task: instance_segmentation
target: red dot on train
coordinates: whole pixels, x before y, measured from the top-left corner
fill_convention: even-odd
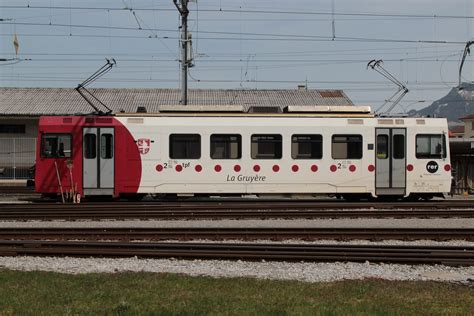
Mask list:
[[[292,168],[293,173],[294,172],[298,172],[299,170],[299,169],[298,165],[293,165]]]
[[[214,168],[214,169],[216,172],[220,172],[222,169],[221,165],[216,165]]]
[[[181,172],[183,169],[182,165],[176,165],[175,169],[177,172]]]
[[[337,170],[337,166],[335,165],[331,165],[330,168],[331,171],[334,172]]]
[[[241,170],[241,166],[239,165],[235,165],[234,168],[235,173],[236,172],[240,172]]]
[[[161,172],[163,170],[163,166],[160,164],[159,163],[156,167],[156,171]]]
[[[260,166],[259,165],[255,165],[254,164],[253,169],[255,172],[259,172],[260,170]]]
[[[318,170],[318,166],[316,165],[312,165],[311,168],[312,173],[313,172],[317,172]]]
[[[281,168],[277,165],[273,165],[272,169],[274,172],[278,172],[280,169]]]
[[[355,172],[356,168],[356,166],[354,165],[350,165],[349,168],[350,173],[351,172]]]
[[[371,165],[368,166],[368,171],[371,172],[375,171],[375,166],[371,164]]]
[[[414,167],[412,164],[408,164],[406,168],[408,172],[409,170],[409,172],[413,171]]]
[[[445,171],[449,172],[451,170],[451,166],[448,164],[447,163],[444,167]]]
[[[195,166],[196,173],[197,172],[201,172],[202,170],[202,166],[198,164],[198,165]]]

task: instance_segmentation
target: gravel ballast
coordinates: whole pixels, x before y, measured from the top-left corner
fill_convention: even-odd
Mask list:
[[[434,281],[457,282],[469,284],[474,283],[474,267],[451,267],[440,265],[415,265],[356,263],[319,263],[299,262],[295,263],[281,262],[256,262],[234,261],[202,260],[145,259],[131,258],[112,259],[104,258],[39,257],[0,257],[0,267],[14,270],[29,271],[47,271],[71,274],[137,272],[176,273],[192,276],[206,276],[218,278],[225,277],[248,277],[264,279],[285,280],[295,280],[307,282],[329,282],[343,280],[353,280],[371,278],[406,281]]]

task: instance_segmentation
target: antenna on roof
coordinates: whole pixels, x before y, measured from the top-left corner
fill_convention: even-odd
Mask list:
[[[102,102],[88,90],[84,88],[102,76],[109,72],[116,63],[115,59],[111,59],[106,59],[107,63],[77,86],[75,89],[92,107],[98,115],[109,115],[112,113],[112,109],[111,109]],[[93,102],[94,99],[96,103],[97,102],[107,110],[106,112],[101,111]]]
[[[383,76],[396,85],[397,85],[398,89],[390,98],[385,100],[385,101],[379,109],[375,111],[376,114],[383,113],[388,114],[401,100],[409,91],[407,87],[403,83],[397,79],[384,68],[382,66],[383,60],[377,60],[373,59],[367,64],[367,68],[371,68]],[[384,113],[382,110],[386,104],[391,103],[392,103],[390,107]],[[396,97],[397,96],[396,100],[391,100]]]
[[[461,75],[463,66],[466,58],[469,53],[470,56],[470,46],[474,44],[474,41],[471,41],[467,42],[465,47],[464,50],[462,58],[459,69],[459,83],[458,88],[460,88],[461,84]]]

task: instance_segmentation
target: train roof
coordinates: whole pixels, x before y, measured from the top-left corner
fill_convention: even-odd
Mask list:
[[[228,106],[229,105],[216,106],[176,105],[163,107],[159,113],[146,113],[146,109],[141,109],[141,111],[133,113],[115,113],[116,116],[152,117],[169,116],[182,116],[186,117],[203,116],[246,116],[250,117],[254,116],[263,117],[374,117],[369,106],[345,106],[315,105],[311,106],[305,105],[300,105],[286,106],[283,110],[279,107],[251,107],[247,110],[243,107],[238,105]]]

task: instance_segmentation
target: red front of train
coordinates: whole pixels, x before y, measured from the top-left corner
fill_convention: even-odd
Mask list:
[[[53,116],[40,118],[36,155],[35,190],[45,195],[70,194],[74,192],[81,196],[88,195],[107,195],[117,197],[121,195],[136,194],[140,184],[142,168],[139,150],[131,134],[119,121],[112,117],[82,116]],[[85,164],[89,168],[84,168]]]

